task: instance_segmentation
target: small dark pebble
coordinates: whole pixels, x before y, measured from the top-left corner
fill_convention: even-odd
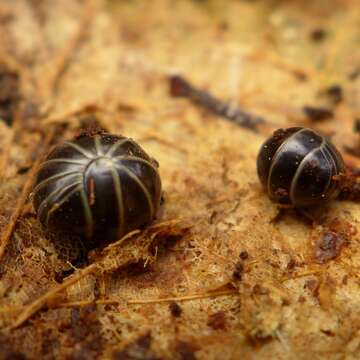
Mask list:
[[[169,306],[169,309],[172,315],[172,316],[176,317],[180,317],[182,313],[182,309],[179,304],[175,302],[171,302]]]
[[[340,103],[343,99],[343,90],[341,86],[336,84],[327,88],[325,91],[326,94],[333,103],[336,104]]]
[[[31,166],[22,166],[24,167],[20,167],[17,171],[17,174],[24,174],[28,172],[31,168]]]
[[[303,111],[310,121],[316,122],[325,120],[334,117],[334,114],[332,110],[327,108],[322,107],[304,106]]]
[[[318,43],[324,41],[327,35],[326,31],[324,29],[320,28],[315,28],[317,29],[312,30],[310,34],[310,37],[313,41]]]
[[[240,255],[239,255],[242,260],[244,260],[248,259],[249,255],[247,251],[241,251]]]
[[[233,278],[237,280],[241,280],[242,279],[242,275],[244,268],[242,263],[241,262],[237,262],[235,266],[235,269],[233,273]]]

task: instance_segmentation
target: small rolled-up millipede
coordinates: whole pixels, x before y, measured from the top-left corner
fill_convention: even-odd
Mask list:
[[[159,209],[161,196],[161,182],[158,170],[158,163],[148,155],[136,142],[129,138],[105,133],[92,135],[84,135],[72,141],[67,141],[55,147],[42,164],[38,172],[31,197],[38,217],[42,225],[47,229],[54,231],[62,231],[78,235],[93,243],[102,244],[120,239],[123,235],[135,229],[141,228],[153,221]]]

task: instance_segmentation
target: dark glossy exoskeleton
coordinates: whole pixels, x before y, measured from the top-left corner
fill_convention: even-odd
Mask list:
[[[257,169],[260,180],[267,192],[270,198],[275,202],[282,204],[291,204],[298,207],[302,207],[315,205],[319,205],[336,197],[341,190],[339,185],[334,176],[344,172],[345,167],[344,162],[340,154],[331,142],[311,129],[298,127],[284,129],[279,129],[263,144],[258,155],[257,162]]]
[[[85,238],[91,243],[102,244],[116,240],[128,232],[142,227],[152,221],[156,215],[159,208],[161,195],[161,182],[156,161],[150,158],[140,146],[131,139],[104,133],[91,136],[83,136],[73,141],[68,141],[56,147],[48,156],[39,169],[32,193],[32,198],[35,210],[40,221],[46,229],[63,231],[79,235]]]

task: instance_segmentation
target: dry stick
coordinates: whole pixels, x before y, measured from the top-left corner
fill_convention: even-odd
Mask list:
[[[319,269],[317,270],[312,270],[301,272],[290,276],[284,277],[282,280],[281,278],[281,282],[285,282],[286,281],[309,276],[319,274],[323,272],[324,271]]]
[[[184,78],[177,75],[169,77],[170,91],[170,95],[174,97],[183,97],[187,98],[194,103],[212,112],[217,115],[222,117],[235,124],[253,131],[257,131],[259,125],[265,123],[264,119],[258,116],[255,116],[238,108],[234,109],[233,106],[218,99],[206,91],[195,87]]]
[[[234,289],[232,290],[227,290],[197,294],[174,297],[140,300],[129,300],[123,299],[123,301],[112,299],[84,300],[60,303],[53,306],[48,306],[51,308],[63,308],[87,306],[92,304],[101,305],[119,305],[125,302],[129,305],[134,304],[159,303],[177,301],[188,301],[192,300],[230,295],[234,295],[240,293]],[[28,307],[24,308],[16,321],[9,329],[14,329],[21,325],[44,306],[55,295],[59,292],[78,281],[83,277],[90,274],[97,269],[89,268],[96,265],[94,263],[82,271],[88,270],[87,272],[76,275],[66,281],[58,287],[46,294]],[[0,314],[19,311],[19,307],[8,308],[0,309]]]
[[[121,301],[117,300],[107,299],[99,299],[97,300],[85,300],[73,302],[69,302],[61,303],[55,306],[55,308],[60,308],[75,307],[86,306],[94,304],[99,305],[119,305]]]
[[[238,290],[233,289],[235,290],[225,290],[216,292],[212,292],[189,295],[182,296],[176,297],[161,298],[155,299],[134,300],[130,300],[126,303],[131,304],[137,304],[158,303],[165,302],[180,301],[184,301],[189,300],[206,298],[223,296],[237,294],[239,293]]]
[[[125,300],[129,305],[132,304],[160,303],[164,302],[181,301],[187,301],[191,300],[198,299],[223,296],[236,294],[240,293],[234,289],[232,290],[225,290],[221,291],[187,295],[176,297],[160,298],[154,299],[138,300],[132,299],[134,300]],[[101,305],[103,304],[118,305],[121,303],[119,300],[111,299],[100,299],[96,300],[86,300],[74,302],[69,302],[61,303],[56,307],[67,307],[86,306],[92,304],[97,304]]]
[[[22,191],[18,200],[16,204],[15,210],[12,214],[8,223],[0,238],[0,262],[4,255],[6,247],[9,241],[14,230],[18,219],[22,213],[25,204],[32,187],[34,177],[36,173],[38,167],[42,160],[43,156],[39,156],[35,163],[33,165],[28,175],[26,180]],[[48,134],[45,140],[45,144],[43,152],[44,156],[47,152],[49,147],[56,132],[56,126]]]
[[[141,232],[140,230],[134,230],[127,234],[117,241],[113,243],[108,245],[104,250],[105,251],[107,251],[122,244],[128,239]]]
[[[95,264],[92,264],[82,270],[80,270],[73,276],[65,281],[60,285],[51,290],[29,305],[23,310],[15,321],[13,325],[8,330],[12,330],[17,328],[23,324],[43,307],[44,307],[49,300],[54,296],[65,289],[78,281],[84,277],[96,271],[99,266]]]

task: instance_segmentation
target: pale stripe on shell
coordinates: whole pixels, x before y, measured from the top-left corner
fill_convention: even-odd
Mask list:
[[[133,172],[123,165],[120,165],[116,164],[115,167],[121,171],[123,171],[133,180],[134,180],[141,189],[143,192],[146,198],[148,203],[150,216],[149,215],[150,220],[152,219],[154,211],[152,203],[150,194],[148,190],[141,180],[139,179],[137,175],[133,173]]]
[[[88,198],[85,192],[84,187],[83,185],[80,190],[80,196],[82,203],[84,211],[85,220],[86,224],[86,236],[87,238],[91,238],[93,234],[94,228],[94,223],[93,216],[90,205],[89,206]]]
[[[122,155],[114,157],[114,160],[132,161],[136,161],[144,164],[150,167],[157,173],[158,169],[150,162],[149,161],[142,158],[136,157],[137,156],[125,155]]]
[[[38,208],[38,212],[40,219],[41,217],[41,215],[45,207],[54,196],[59,196],[61,197],[67,191],[73,187],[81,184],[82,182],[82,180],[75,182],[70,184],[67,186],[61,188],[57,188],[49,194],[47,196],[45,199],[43,199],[39,207]]]
[[[95,157],[94,154],[86,149],[85,149],[81,146],[77,144],[70,141],[66,141],[65,143],[64,141],[64,145],[67,145],[78,151],[78,153],[82,154],[85,158],[92,159]]]
[[[86,164],[84,164],[84,160],[73,159],[59,158],[53,158],[55,159],[50,159],[43,162],[40,166],[40,168],[42,168],[48,165],[55,164],[53,163],[57,163],[62,164],[60,163],[69,164],[82,166],[86,166]]]
[[[112,176],[118,207],[119,215],[119,219],[118,236],[120,237],[124,231],[124,227],[125,223],[124,214],[125,210],[124,209],[124,205],[123,198],[121,181],[119,173],[116,170],[114,166],[112,166],[110,171]]]
[[[61,201],[54,204],[53,205],[48,212],[46,218],[46,222],[45,220],[46,227],[48,227],[50,215],[58,209],[74,194],[82,189],[82,185],[80,185],[74,189],[67,194],[66,195]]]
[[[104,152],[101,144],[99,135],[96,135],[94,138],[94,144],[96,151],[97,156],[103,156],[104,154]]]
[[[327,146],[327,144],[325,144],[322,149],[324,156],[329,161],[327,162],[331,162],[333,166],[332,165],[331,169],[335,169],[335,174],[339,174],[340,172],[340,170],[337,163],[332,155],[332,153],[330,150],[330,146]],[[333,171],[331,171],[326,189],[327,189],[330,187],[332,179],[333,173]],[[331,195],[330,193],[329,195]]]
[[[291,135],[279,146],[271,160],[271,165],[269,171],[267,183],[267,189],[269,194],[271,194],[271,178],[274,165],[277,161],[278,157],[280,156],[282,148],[286,145],[285,144],[289,141],[296,135],[308,129],[304,128],[298,131],[297,131]]]
[[[118,148],[128,142],[133,142],[132,140],[128,138],[124,138],[119,140],[112,145],[111,146],[105,154],[105,156],[107,156],[109,157],[113,155]]]
[[[70,171],[65,171],[47,178],[43,179],[40,183],[36,185],[33,191],[34,194],[40,190],[43,187],[51,182],[55,180],[60,180],[68,176],[73,176],[78,175],[82,176],[82,173],[78,170],[72,170]]]

